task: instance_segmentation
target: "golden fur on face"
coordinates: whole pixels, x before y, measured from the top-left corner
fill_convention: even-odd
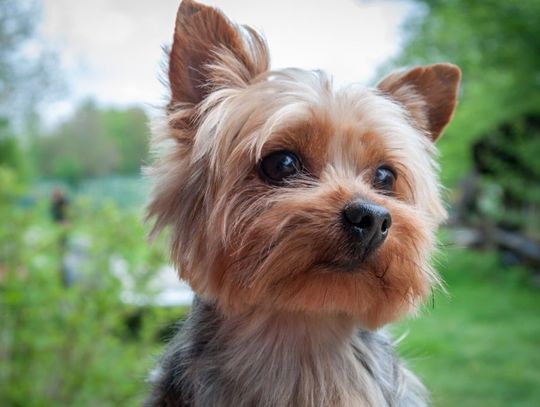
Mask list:
[[[315,315],[345,315],[373,329],[415,309],[438,280],[429,263],[436,228],[446,215],[440,200],[433,144],[453,114],[460,70],[449,64],[433,65],[390,75],[375,90],[353,86],[337,90],[323,72],[293,69],[270,71],[265,41],[251,29],[234,25],[215,9],[185,0],[180,7],[170,59],[169,74],[172,95],[164,123],[155,133],[157,159],[148,172],[155,183],[147,214],[155,219],[155,233],[166,226],[172,227],[171,254],[180,274],[202,298],[215,302],[224,313],[233,314],[252,309],[293,311]],[[342,224],[342,210],[355,198],[385,207],[393,219],[388,238],[376,251],[360,262],[353,254],[349,236]],[[257,167],[264,156],[279,150],[293,151],[303,162],[305,173],[276,187],[261,178]],[[394,192],[386,195],[372,185],[373,173],[382,164],[391,166],[397,174]]]

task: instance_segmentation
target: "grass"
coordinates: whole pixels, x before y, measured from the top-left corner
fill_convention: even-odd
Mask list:
[[[424,381],[432,393],[434,406],[488,407],[507,406],[540,406],[540,291],[528,285],[522,270],[502,267],[493,253],[482,253],[450,249],[441,268],[449,294],[439,293],[435,294],[432,306],[427,308],[418,319],[405,321],[394,328],[396,334],[409,331],[408,335],[399,346],[400,353],[408,360],[412,368]]]

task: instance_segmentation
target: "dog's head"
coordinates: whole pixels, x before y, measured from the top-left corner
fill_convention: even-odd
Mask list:
[[[168,72],[171,95],[164,126],[155,132],[158,156],[149,173],[155,183],[147,214],[155,219],[155,232],[168,225],[172,228],[171,253],[181,275],[201,297],[215,302],[226,314],[256,307],[296,312],[350,315],[367,327],[375,328],[414,308],[438,279],[429,264],[436,228],[445,216],[439,193],[434,143],[450,119],[455,106],[460,73],[454,65],[442,64],[420,67],[393,74],[383,79],[374,90],[354,86],[337,90],[323,72],[294,69],[270,71],[266,43],[252,28],[234,25],[216,9],[187,0],[183,0],[178,13]]]

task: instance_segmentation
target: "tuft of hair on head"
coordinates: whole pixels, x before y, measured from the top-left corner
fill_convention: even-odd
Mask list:
[[[436,141],[440,136],[451,119],[457,103],[457,97],[461,76],[460,70],[457,66],[446,63],[440,63],[431,65],[415,67],[411,69],[392,73],[383,79],[378,85],[379,90],[386,94],[405,107],[416,125],[426,132],[432,141]]]

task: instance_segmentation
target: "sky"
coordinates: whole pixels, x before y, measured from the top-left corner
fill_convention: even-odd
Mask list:
[[[166,91],[158,79],[165,59],[162,46],[171,44],[176,12],[180,0],[99,0],[85,1],[63,0],[43,0],[43,17],[40,35],[58,53],[60,70],[66,85],[66,92],[57,100],[49,102],[43,109],[45,123],[59,122],[73,111],[78,101],[91,96],[103,105],[122,106],[136,104],[150,110],[163,104]],[[294,67],[325,70],[333,75],[337,84],[352,82],[366,83],[371,80],[378,66],[398,51],[402,44],[401,24],[413,9],[411,2],[394,0],[207,0],[205,4],[219,7],[234,22],[250,25],[263,33],[269,44],[273,68]]]

